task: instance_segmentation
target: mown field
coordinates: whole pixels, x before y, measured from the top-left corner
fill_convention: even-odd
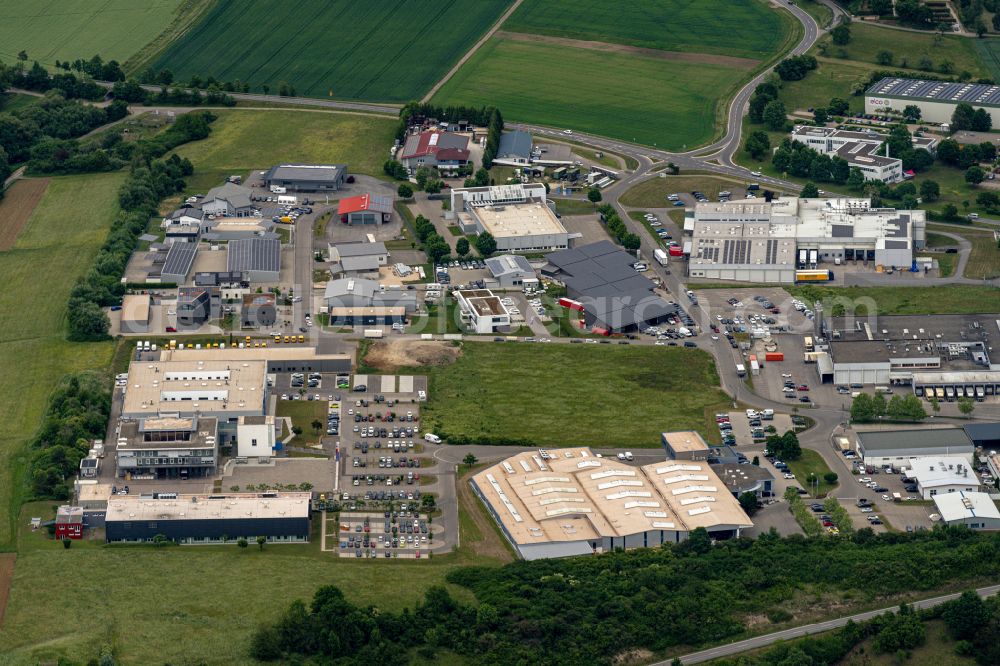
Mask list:
[[[434,96],[434,103],[475,105],[495,104],[502,109],[506,120],[566,127],[667,149],[692,148],[711,139],[716,133],[717,108],[747,75],[747,71],[713,64],[672,61],[638,55],[494,38],[482,47]]]
[[[37,60],[47,65],[54,65],[55,60],[88,59],[95,54],[100,54],[105,60],[116,59],[122,62],[144,47],[168,27],[184,0],[152,0],[145,2],[128,0],[0,0],[0,59],[9,64],[14,62],[19,51],[26,50],[30,60]]]
[[[825,311],[837,317],[843,312],[844,304],[853,304],[857,315],[867,315],[873,302],[875,314],[974,314],[993,311],[1000,300],[1000,289],[988,286],[968,285],[944,285],[933,287],[837,287],[815,286],[786,286],[786,290],[793,296],[810,303],[821,300],[830,304]]]
[[[719,54],[764,60],[781,48],[782,40],[776,36],[787,31],[788,13],[780,12],[757,0],[631,0],[627,2],[607,2],[603,0],[526,0],[503,25],[504,30],[586,40],[599,41],[680,52]]]
[[[77,370],[106,367],[111,357],[111,344],[73,344],[65,341],[66,300],[76,277],[84,273],[104,239],[117,208],[117,190],[125,174],[111,174],[52,178],[45,194],[11,250],[0,252],[0,281],[5,286],[0,292],[0,422],[5,423],[0,438],[0,548],[11,545],[14,518],[12,506],[18,504],[22,488],[23,459],[28,442],[38,426],[50,393],[63,377]]]
[[[978,39],[973,41],[976,49],[984,65],[989,71],[989,76],[995,80],[1000,80],[1000,39]]]
[[[704,352],[682,348],[645,346],[489,343],[466,343],[458,360],[450,365],[419,369],[429,375],[431,399],[423,411],[424,427],[435,432],[472,438],[483,436],[498,442],[513,440],[529,441],[544,447],[581,446],[659,447],[661,431],[705,429],[705,409],[714,409],[728,399],[720,389],[713,359]]]
[[[170,45],[152,62],[155,68],[169,68],[181,81],[196,75],[230,81],[237,79],[249,83],[256,92],[266,83],[276,95],[281,81],[292,85],[298,95],[399,102],[417,98],[432,86],[507,8],[511,0],[446,0],[430,3],[419,0],[385,0],[377,2],[293,0],[279,4],[262,0],[220,0],[198,23]]]
[[[197,172],[190,184],[196,185],[203,181],[210,186],[216,184],[217,176],[230,172],[239,174],[241,169],[264,168],[289,160],[306,163],[347,163],[351,173],[381,174],[382,164],[392,143],[395,126],[394,118],[362,114],[279,110],[234,110],[219,111],[209,138],[182,146],[175,152],[190,159],[196,166]]]

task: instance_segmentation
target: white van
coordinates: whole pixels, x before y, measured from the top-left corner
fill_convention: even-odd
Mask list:
[[[436,444],[441,444],[441,438],[433,433],[425,433],[424,438],[428,442]]]

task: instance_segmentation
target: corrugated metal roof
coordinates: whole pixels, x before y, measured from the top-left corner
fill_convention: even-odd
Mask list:
[[[275,272],[280,271],[280,241],[273,239],[250,238],[231,241],[228,248],[227,271],[232,272],[264,271]]]
[[[867,95],[895,97],[905,99],[923,100],[947,103],[956,103],[964,102],[973,105],[1000,105],[1000,86],[991,84],[978,84],[958,82],[926,81],[927,80],[886,77],[868,88]]]
[[[190,243],[178,242],[171,245],[166,256],[165,261],[161,270],[161,275],[180,276],[186,277],[191,269],[197,250],[197,243]]]

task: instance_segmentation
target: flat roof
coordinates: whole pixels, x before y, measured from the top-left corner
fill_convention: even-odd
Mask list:
[[[317,165],[283,164],[272,167],[265,176],[266,180],[278,179],[285,180],[295,180],[313,182],[336,182],[346,170],[347,166],[343,164],[333,165]]]
[[[160,362],[218,362],[232,364],[237,367],[248,361],[299,361],[308,362],[314,360],[351,360],[350,354],[320,354],[315,347],[272,346],[274,347],[231,347],[227,349],[195,349],[191,348],[170,350],[161,350],[160,355]]]
[[[982,518],[1000,520],[1000,511],[987,493],[961,491],[950,493],[938,493],[932,498],[944,522],[962,521],[975,518]]]
[[[856,433],[857,440],[867,452],[875,452],[887,450],[910,450],[948,448],[955,449],[953,453],[959,453],[965,451],[971,453],[975,447],[963,429],[958,427],[946,428],[922,428],[887,430],[860,431]]]
[[[976,363],[972,354],[977,351],[983,354],[982,360],[988,366],[988,351],[991,336],[996,337],[1000,332],[1000,314],[961,314],[957,315],[901,315],[838,317],[828,319],[831,353],[837,363],[854,362],[880,362],[895,358],[934,358],[955,369],[984,371],[989,368]]]
[[[108,501],[106,522],[133,521],[249,519],[308,518],[310,510],[311,492],[282,492],[277,493],[238,493],[211,495],[177,495],[176,499],[155,499],[132,495],[111,497]]]
[[[242,272],[257,271],[278,272],[280,268],[280,241],[276,239],[252,238],[246,238],[230,241],[228,245],[227,271],[232,272]]]
[[[957,104],[963,102],[976,106],[991,106],[1000,105],[1000,86],[992,84],[982,84],[959,82],[949,82],[891,77],[886,77],[871,86],[866,92],[866,96],[876,96],[912,100],[921,100]]]
[[[367,315],[372,316],[398,316],[400,317],[405,315],[405,307],[401,306],[376,306],[374,307],[329,307],[329,315],[332,317],[344,317],[363,316]]]
[[[481,223],[485,230],[497,238],[501,238],[556,234],[566,234],[567,231],[555,214],[546,204],[537,202],[498,205],[472,206],[466,210]]]
[[[662,437],[671,448],[676,452],[688,452],[708,450],[708,446],[703,439],[699,432],[692,431],[681,431],[677,432],[666,432],[662,433]]]
[[[774,476],[767,469],[751,464],[738,464],[727,463],[712,465],[712,468],[731,492],[742,492],[768,480],[773,480]]]
[[[152,416],[139,420],[127,420],[122,423],[119,434],[118,450],[170,449],[181,449],[210,447],[215,448],[217,441],[218,420],[213,417],[166,417]]]
[[[209,413],[264,409],[266,363],[262,360],[233,358],[234,350],[216,350],[227,352],[226,360],[190,360],[134,361],[130,363],[122,413],[126,415],[145,414],[154,416],[160,413],[188,412],[195,411]]]
[[[917,458],[910,461],[908,475],[916,480],[921,487],[929,488],[952,485],[970,484],[979,487],[979,479],[971,468],[968,460],[961,457],[936,457],[934,458]]]
[[[148,323],[150,316],[151,297],[147,294],[127,294],[123,296],[121,317],[123,321],[139,321]]]
[[[698,527],[715,528],[751,527],[752,523],[733,496],[706,462],[670,461],[639,467],[630,466],[610,458],[598,458],[585,446],[550,451],[548,461],[537,451],[523,452],[477,474],[473,480],[513,540],[520,545],[539,543],[576,541],[606,537],[620,537],[652,530],[689,531]]]
[[[460,290],[455,292],[478,316],[492,316],[508,314],[507,310],[498,297],[494,295],[490,290],[482,289],[476,290]]]

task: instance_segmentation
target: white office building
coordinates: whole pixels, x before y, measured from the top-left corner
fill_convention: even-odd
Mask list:
[[[916,480],[919,494],[922,499],[931,499],[938,495],[963,492],[978,492],[980,488],[979,479],[971,468],[967,459],[963,457],[939,457],[935,458],[918,458],[911,461],[911,466],[907,471],[907,475]]]
[[[845,160],[851,168],[858,168],[863,174],[866,180],[875,180],[894,184],[904,179],[904,173],[901,160],[887,155],[886,136],[873,130],[861,131],[844,130],[830,127],[796,126],[791,133],[791,139],[804,144],[822,154],[839,157]],[[914,137],[912,140],[914,148],[923,149],[932,153],[937,142],[935,138],[924,137]]]
[[[258,415],[256,416],[243,416],[239,417],[237,428],[237,456],[243,458],[269,458],[273,455],[276,442],[275,418],[270,415]]]
[[[472,331],[476,333],[485,334],[501,331],[507,331],[511,323],[511,315],[500,299],[489,290],[482,289],[474,290],[458,290],[453,293],[457,299],[464,320]]]
[[[1000,530],[1000,511],[990,496],[985,493],[960,491],[951,493],[935,494],[933,498],[938,513],[941,517],[942,522],[949,525],[963,525],[975,530]]]

